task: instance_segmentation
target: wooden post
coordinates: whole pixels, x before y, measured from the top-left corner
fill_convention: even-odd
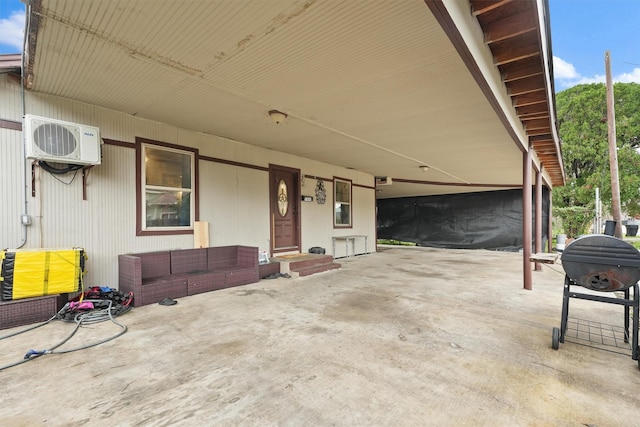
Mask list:
[[[608,136],[609,148],[609,156],[612,199],[612,210],[613,218],[616,222],[615,233],[615,237],[622,238],[622,226],[621,222],[622,218],[618,169],[616,132],[615,121],[615,112],[613,86],[610,65],[610,52],[606,50],[605,55],[607,107]]]
[[[532,249],[532,213],[531,215],[532,201],[531,174],[532,169],[531,165],[532,157],[531,152],[532,148],[530,145],[527,150],[523,153],[523,187],[522,191],[523,207],[523,275],[524,289],[532,290],[532,270],[530,261]]]

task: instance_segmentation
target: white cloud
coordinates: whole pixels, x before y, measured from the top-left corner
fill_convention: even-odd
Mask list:
[[[640,83],[640,68],[635,68],[629,73],[624,73],[618,76],[616,81],[624,83],[632,83],[630,82]]]
[[[22,51],[23,41],[23,35],[25,19],[25,15],[24,11],[13,11],[8,18],[0,19],[0,43],[8,45],[16,48],[20,51]]]
[[[559,85],[559,90],[566,89],[579,84],[606,83],[606,76],[603,74],[597,74],[590,77],[584,76],[577,72],[572,64],[558,57],[554,56],[553,59],[554,73],[554,77]],[[629,73],[624,73],[612,76],[613,82],[629,83],[632,82],[640,83],[640,68],[635,68]]]
[[[581,84],[603,83],[607,82],[606,81],[606,75],[601,75],[597,74],[592,77],[588,77],[580,76],[580,78],[575,81],[572,85]],[[612,79],[615,83],[617,81],[614,76]]]
[[[554,74],[555,78],[560,79],[574,79],[580,77],[576,71],[573,65],[556,56],[553,56],[553,60]]]

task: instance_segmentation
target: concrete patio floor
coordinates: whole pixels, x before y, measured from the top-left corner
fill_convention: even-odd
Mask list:
[[[640,371],[628,352],[623,354],[566,342],[556,351],[551,348],[551,329],[560,323],[563,277],[561,265],[553,265],[533,274],[534,291],[522,290],[521,254],[483,251],[441,250],[426,248],[382,248],[379,253],[342,260],[343,269],[298,279],[281,278],[180,299],[176,306],[151,305],[135,309],[116,319],[129,327],[127,334],[100,346],[68,354],[44,356],[0,372],[1,393],[0,424],[8,426],[60,425],[119,426],[281,425],[291,426],[627,426],[640,424]],[[74,325],[57,321],[31,332],[0,341],[0,362],[2,366],[20,359],[30,348],[43,349],[63,339]],[[572,299],[569,317],[623,325],[622,307]],[[107,322],[83,327],[63,348],[73,347],[117,333],[118,327]]]

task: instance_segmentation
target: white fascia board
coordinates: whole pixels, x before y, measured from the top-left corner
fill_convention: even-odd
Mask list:
[[[553,59],[549,50],[551,39],[551,34],[547,32],[548,28],[549,17],[544,15],[549,13],[546,0],[537,0],[536,3],[538,14],[538,27],[540,32],[542,43],[541,47],[543,56],[543,60],[545,64],[553,64]],[[551,128],[555,144],[559,144],[559,136],[557,132],[555,119],[556,119],[555,103],[549,101],[554,99],[555,95],[553,92],[553,77],[551,74],[551,68],[547,66],[544,67],[547,97],[550,116],[554,118]]]

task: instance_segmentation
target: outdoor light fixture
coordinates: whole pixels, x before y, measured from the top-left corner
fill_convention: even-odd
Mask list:
[[[427,172],[429,170],[429,166],[423,165],[419,166],[419,168],[420,168],[422,172]]]
[[[287,114],[284,113],[277,110],[270,110],[269,113],[270,117],[274,120],[276,124],[279,124],[287,118]]]

